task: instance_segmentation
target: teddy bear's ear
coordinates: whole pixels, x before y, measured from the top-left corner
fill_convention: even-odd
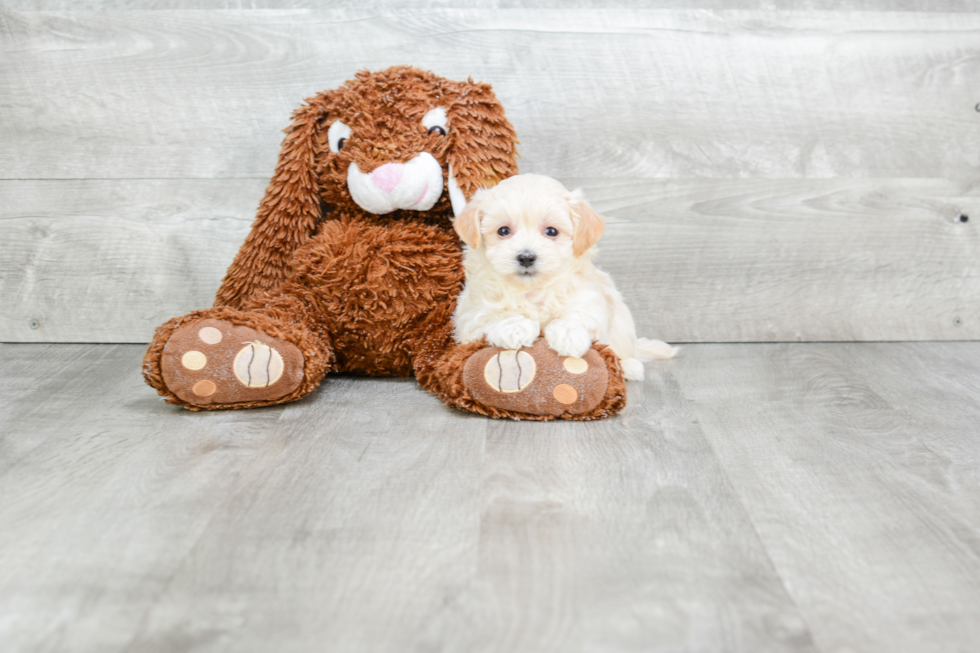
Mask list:
[[[574,225],[573,246],[574,256],[580,256],[598,242],[604,231],[605,225],[604,220],[584,198],[580,189],[570,192],[568,199]]]
[[[332,98],[337,91],[327,91],[306,100],[305,104],[294,112],[292,122],[286,130],[275,172],[266,191],[250,233],[229,268],[216,296],[215,306],[242,307],[250,297],[261,291],[277,288],[289,276],[294,251],[309,239],[321,218],[319,183],[316,168],[317,150],[321,141],[319,132],[330,126],[324,124]]]
[[[513,127],[507,119],[503,107],[488,84],[474,83],[471,79],[466,82],[454,82],[456,93],[447,110],[448,134],[451,140],[448,157],[449,165],[449,192],[454,214],[460,216],[466,203],[479,188],[491,188],[502,180],[518,173],[516,146],[519,142]]]

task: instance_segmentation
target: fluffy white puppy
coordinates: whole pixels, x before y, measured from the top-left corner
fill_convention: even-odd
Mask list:
[[[604,222],[577,190],[570,193],[561,183],[547,176],[527,174],[509,178],[490,189],[478,191],[455,221],[455,229],[468,248],[464,251],[465,287],[459,297],[454,320],[456,341],[469,342],[485,336],[490,344],[507,349],[530,347],[543,331],[548,345],[561,356],[583,357],[595,340],[608,345],[619,356],[626,380],[643,380],[643,361],[673,357],[678,350],[662,341],[637,338],[633,318],[611,278],[594,266],[595,245],[604,231]]]

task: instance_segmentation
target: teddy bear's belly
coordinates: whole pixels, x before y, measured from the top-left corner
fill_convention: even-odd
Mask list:
[[[311,291],[338,359],[339,371],[372,375],[410,376],[414,354],[425,339],[449,325],[464,278],[459,240],[451,229],[406,222],[367,225],[354,222],[332,222],[324,225],[319,234],[296,255],[298,280]]]

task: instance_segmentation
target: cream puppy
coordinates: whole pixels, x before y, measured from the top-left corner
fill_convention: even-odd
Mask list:
[[[465,287],[459,297],[454,319],[456,341],[471,342],[485,336],[489,344],[507,349],[530,347],[543,331],[549,347],[562,356],[583,357],[595,340],[610,346],[620,359],[626,380],[643,380],[643,361],[673,357],[678,350],[661,341],[637,338],[633,318],[609,276],[594,266],[595,245],[604,231],[604,222],[577,190],[570,193],[560,182],[546,176],[527,174],[509,178],[490,189],[478,191],[455,221],[455,229],[468,248],[464,251]]]

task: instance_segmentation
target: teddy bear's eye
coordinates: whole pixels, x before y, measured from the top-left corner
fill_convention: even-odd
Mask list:
[[[448,119],[445,108],[438,107],[427,112],[423,117],[421,123],[427,130],[429,134],[437,133],[441,136],[445,136],[447,132],[447,125]]]
[[[547,227],[544,231],[545,235],[546,235],[553,238],[558,236],[559,232],[556,228],[552,227]]]
[[[351,135],[351,128],[338,120],[331,124],[328,130],[328,144],[331,152],[337,153],[343,148],[345,143]]]
[[[502,237],[506,237],[506,236],[510,235],[511,231],[509,227],[505,226],[501,226],[497,231],[497,234]]]

